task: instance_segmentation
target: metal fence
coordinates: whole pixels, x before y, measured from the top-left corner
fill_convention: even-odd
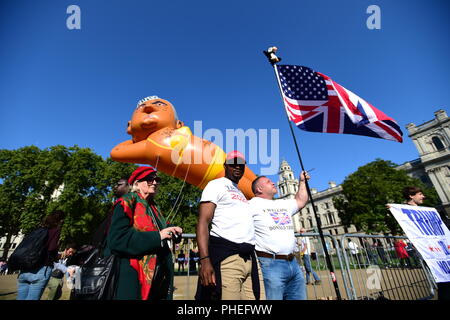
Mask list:
[[[340,237],[339,241],[344,258],[346,275],[348,282],[346,289],[348,297],[353,300],[370,299],[411,300],[419,300],[432,299],[435,294],[436,285],[430,271],[420,255],[406,237],[384,236],[376,236],[361,234],[345,234]],[[404,249],[400,249],[402,240],[408,245]],[[349,243],[357,244],[350,246]]]
[[[296,234],[297,240],[297,259],[304,273],[307,283],[306,288],[308,300],[333,300],[338,299],[326,261],[324,249],[318,233],[305,233],[303,234]],[[335,277],[339,288],[340,294],[342,299],[350,299],[343,288],[347,286],[346,279],[343,272],[343,268],[344,264],[342,255],[335,237],[327,233],[324,233],[325,242],[335,273]],[[302,248],[300,244],[302,240],[307,240],[305,238],[309,238],[310,250],[310,254],[301,255]]]
[[[418,252],[411,244],[405,248],[408,257],[400,256],[397,242],[401,240],[409,242],[406,237],[384,236],[360,234],[345,234],[337,237],[324,232],[325,240],[334,270],[342,300],[374,300],[378,299],[401,300],[421,300],[434,298],[435,294],[436,284],[428,268]],[[300,255],[301,249],[298,245],[297,259],[305,275],[305,279],[309,279],[307,286],[307,292],[308,300],[333,300],[338,299],[325,258],[324,250],[318,233],[306,233],[302,234],[295,234],[299,246],[303,237],[308,237],[311,251],[309,256]],[[198,254],[195,249],[195,234],[184,234],[182,243],[175,248],[175,255],[174,259],[175,275],[184,275],[175,279],[175,299],[190,300],[194,298],[198,275]],[[184,265],[176,259],[182,249],[185,255]]]

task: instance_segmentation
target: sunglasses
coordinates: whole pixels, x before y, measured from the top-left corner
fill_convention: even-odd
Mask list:
[[[226,165],[230,166],[228,167],[237,168],[245,168],[246,164],[234,163],[230,163]]]
[[[161,178],[157,177],[147,177],[138,181],[140,182],[145,181],[149,183],[157,182],[155,183],[160,184],[161,180]]]

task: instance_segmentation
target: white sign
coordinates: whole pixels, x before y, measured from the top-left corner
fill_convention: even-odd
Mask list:
[[[450,282],[450,232],[441,219],[436,209],[428,207],[415,206],[396,204],[390,204],[390,210],[411,242],[422,256],[429,267],[434,277],[436,282]]]

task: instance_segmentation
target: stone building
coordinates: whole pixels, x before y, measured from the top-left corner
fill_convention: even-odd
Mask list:
[[[23,239],[24,235],[20,232],[16,235],[14,235],[12,236],[10,241],[11,241],[10,247],[8,251],[8,255],[7,259],[11,255],[17,246]],[[0,238],[0,258],[4,256],[3,255],[4,252],[7,239],[6,235],[5,237]]]
[[[440,213],[448,218],[450,214],[450,120],[445,111],[441,109],[435,112],[435,118],[422,124],[418,125],[411,123],[407,125],[408,135],[413,141],[419,153],[419,158],[405,163],[397,168],[407,171],[406,172],[411,176],[419,179],[426,184],[434,187],[440,199],[441,203],[437,208]]]
[[[337,186],[335,182],[330,181],[328,189],[318,192],[317,189],[311,188],[311,193],[316,210],[321,220],[323,233],[329,233],[332,235],[339,235],[347,233],[353,233],[357,231],[353,225],[348,228],[343,226],[338,215],[337,209],[334,208],[332,198],[341,194],[342,190],[342,186]],[[280,199],[290,199],[294,197],[298,189],[298,181],[287,161],[283,160],[280,165],[278,186]],[[300,227],[305,228],[307,232],[317,232],[317,226],[311,202],[309,201],[305,207],[298,214],[294,215],[294,226],[297,232]]]

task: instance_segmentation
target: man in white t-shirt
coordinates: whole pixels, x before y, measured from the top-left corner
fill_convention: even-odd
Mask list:
[[[354,242],[350,239],[348,239],[348,248],[350,249],[350,253],[353,255],[357,255],[359,252],[358,248],[360,247]]]
[[[273,181],[262,175],[253,181],[252,189],[256,197],[250,200],[250,208],[255,226],[256,254],[260,263],[263,275],[266,298],[269,300],[306,300],[306,291],[305,280],[302,272],[294,255],[296,245],[296,241],[292,216],[306,205],[308,198],[305,182],[309,177],[305,171],[301,173],[299,187],[294,199],[284,199],[273,200],[274,195],[278,192]]]
[[[199,283],[197,287],[196,299],[201,300],[211,299],[216,300],[255,300],[264,299],[263,283],[259,281],[257,261],[254,250],[255,241],[253,220],[251,215],[248,201],[244,195],[238,188],[238,184],[245,171],[245,158],[239,151],[228,152],[224,165],[225,171],[225,177],[212,180],[207,184],[202,193],[199,209],[199,218],[196,230],[200,258]],[[211,223],[211,230],[207,229]]]
[[[360,264],[359,253],[359,249],[358,251],[359,246],[354,242],[350,239],[348,239],[348,248],[351,254],[355,260],[354,259],[354,264]]]

